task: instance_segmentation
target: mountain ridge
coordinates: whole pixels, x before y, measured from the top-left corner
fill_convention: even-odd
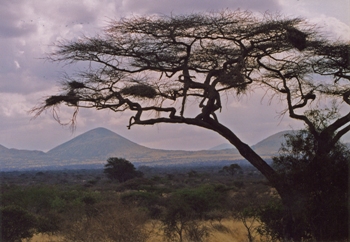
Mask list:
[[[77,166],[98,165],[101,167],[109,157],[122,157],[140,165],[151,165],[206,164],[233,163],[248,163],[232,145],[230,149],[212,149],[197,151],[168,150],[154,149],[140,145],[121,136],[105,128],[99,127],[86,132],[76,137],[53,148],[47,152],[25,150],[9,149],[4,146],[0,145],[0,170],[33,169],[37,169],[47,167],[52,167],[63,168],[69,166]],[[270,136],[251,147],[266,160],[271,159],[271,156],[276,155],[281,144],[285,134],[293,131],[283,131]]]

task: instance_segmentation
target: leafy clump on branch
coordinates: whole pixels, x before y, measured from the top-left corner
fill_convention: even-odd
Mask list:
[[[49,107],[50,106],[57,105],[63,102],[68,103],[66,104],[76,105],[78,104],[79,98],[74,95],[58,95],[56,96],[52,96],[46,99],[45,101],[45,105]]]
[[[142,84],[137,84],[127,87],[123,88],[120,92],[121,94],[135,96],[133,97],[147,98],[151,99],[156,97],[157,93],[155,89],[153,87]]]
[[[296,48],[301,51],[305,49],[307,46],[307,38],[306,40],[307,34],[304,33],[295,28],[289,28],[288,27],[286,36],[288,41]]]
[[[290,118],[303,122],[313,139],[315,149],[314,154],[307,163],[307,169],[327,167],[331,169],[333,165],[326,157],[335,149],[336,145],[345,134],[350,131],[350,78],[349,43],[332,42],[327,40],[302,18],[284,18],[270,15],[258,16],[249,12],[237,11],[222,11],[224,12],[171,16],[151,16],[127,18],[110,22],[103,35],[95,37],[86,37],[76,42],[62,42],[57,44],[57,51],[48,56],[50,60],[72,63],[85,62],[92,65],[85,73],[81,73],[63,84],[63,93],[46,98],[45,102],[32,110],[38,115],[47,109],[51,109],[58,120],[56,109],[61,103],[75,108],[72,119],[73,125],[79,108],[109,109],[115,112],[130,110],[133,114],[130,118],[128,127],[135,125],[153,125],[159,123],[188,124],[212,130],[226,139],[237,148],[241,155],[260,171],[277,191],[281,198],[283,206],[288,210],[294,210],[292,202],[298,198],[290,196],[295,193],[295,188],[285,180],[286,178],[270,165],[230,129],[219,121],[218,114],[222,109],[222,97],[241,95],[248,91],[263,88],[268,94],[285,104],[282,114],[288,114]],[[311,114],[323,107],[329,105],[329,100],[335,100],[336,109],[326,109],[327,123],[320,128],[319,123]],[[286,234],[289,240],[303,240],[300,234]],[[315,193],[320,192],[326,187],[319,188],[315,187]],[[322,241],[322,234],[312,235]],[[320,173],[314,172],[309,177],[317,177]],[[188,102],[192,103],[190,113],[187,106]],[[247,125],[256,125],[250,119]],[[332,115],[335,110],[340,115]]]

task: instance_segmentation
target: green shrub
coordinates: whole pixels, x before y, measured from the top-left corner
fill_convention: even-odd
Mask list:
[[[7,206],[0,209],[1,215],[0,213],[1,221],[1,241],[20,241],[21,239],[30,238],[33,236],[37,222],[35,216],[31,214],[22,208],[17,206]]]

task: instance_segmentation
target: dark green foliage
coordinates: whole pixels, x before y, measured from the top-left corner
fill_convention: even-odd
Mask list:
[[[0,209],[1,215],[0,213],[1,223],[1,241],[5,242],[20,241],[23,239],[32,237],[35,231],[36,223],[37,222],[35,216],[31,214],[22,208],[17,206],[7,206]]]
[[[322,157],[316,157],[313,135],[303,130],[294,135],[288,135],[286,143],[281,150],[281,155],[274,158],[274,165],[279,173],[290,189],[289,199],[284,201],[282,206],[269,206],[262,210],[261,216],[261,220],[266,224],[267,230],[274,234],[274,236],[280,239],[285,238],[291,238],[295,240],[307,239],[311,239],[319,241],[342,240],[348,238],[348,178],[350,155],[349,150],[338,142],[331,151]],[[318,159],[324,165],[320,166],[314,166],[310,165],[314,159]]]
[[[54,187],[38,186],[40,187],[35,186],[35,187],[22,188],[18,187],[12,187],[12,189],[1,196],[2,203],[4,206],[14,204],[34,213],[39,213],[43,211],[46,211],[52,208],[55,200],[58,196],[58,191]]]
[[[259,212],[258,213],[260,220],[264,223],[258,228],[258,232],[262,235],[267,236],[273,239],[273,241],[276,241],[282,238],[283,238],[284,233],[285,235],[287,231],[293,231],[294,229],[289,227],[287,223],[283,223],[283,214],[287,214],[287,213],[284,209],[282,204],[280,200],[276,201],[273,201],[261,208]],[[297,230],[301,230],[298,227]],[[287,219],[290,220],[290,218]]]
[[[91,194],[82,190],[71,189],[63,190],[58,189],[58,187],[48,186],[34,186],[30,187],[13,187],[9,190],[5,192],[1,195],[1,201],[3,206],[14,204],[36,214],[43,214],[49,211],[55,211],[59,212],[67,208],[71,207],[82,206],[88,198],[97,199],[95,194]]]
[[[121,183],[133,178],[137,177],[141,177],[143,176],[142,172],[136,171],[136,169],[134,165],[130,162],[122,158],[120,158],[112,157],[107,160],[107,164],[105,166],[104,172],[110,180],[117,180]]]
[[[160,218],[162,210],[161,207],[163,202],[163,198],[153,193],[147,192],[134,191],[132,192],[126,193],[121,195],[121,200],[123,204],[128,205],[132,205],[139,206],[139,207],[147,209],[149,215],[152,219],[156,219]]]
[[[222,189],[222,186],[204,185],[197,188],[189,189],[182,189],[174,193],[171,198],[177,203],[184,203],[184,207],[189,210],[193,212],[197,217],[203,217],[204,213],[214,209],[220,208],[226,191]]]
[[[209,235],[208,231],[206,227],[197,223],[198,220],[204,219],[206,213],[208,213],[216,209],[221,209],[226,196],[226,190],[223,186],[203,185],[197,188],[188,188],[175,191],[168,199],[165,213],[162,219],[164,232],[167,238],[172,239],[176,239],[179,241],[183,241],[183,236],[188,237],[189,241],[200,241]]]
[[[227,173],[232,176],[233,176],[239,172],[240,169],[241,171],[241,167],[237,164],[232,164],[229,166],[224,166],[222,170],[223,171]]]
[[[84,196],[84,198],[83,196],[81,200],[84,204],[89,205],[95,205],[93,204],[97,203],[97,199],[96,196],[90,195],[92,194],[88,194]]]
[[[33,233],[54,233],[60,231],[64,222],[69,218],[83,212],[85,207],[95,204],[99,200],[98,195],[85,191],[81,189],[77,190],[73,188],[60,189],[57,187],[40,185],[42,186],[28,186],[20,187],[14,186],[1,191],[1,203],[2,209],[8,210],[7,208],[15,207],[17,210],[11,209],[24,218],[24,223],[29,217],[34,219],[30,226],[29,234],[31,237]],[[14,219],[9,222],[15,223]]]
[[[36,228],[37,232],[42,233],[52,233],[56,232],[60,230],[60,226],[62,222],[63,218],[62,215],[54,211],[49,211],[39,216],[37,216],[37,221]]]
[[[168,237],[163,240],[171,238],[178,240],[181,232],[183,241],[204,241],[208,237],[212,230],[208,227],[225,218],[230,218],[231,213],[227,212],[227,200],[229,192],[234,188],[221,185],[226,183],[232,186],[232,178],[218,174],[219,167],[196,168],[196,175],[190,179],[196,181],[190,184],[184,182],[188,179],[188,172],[194,169],[152,168],[157,171],[145,172],[145,178],[137,178],[129,180],[121,184],[112,183],[103,178],[93,187],[83,186],[92,177],[96,178],[97,174],[101,174],[103,170],[85,172],[79,171],[70,171],[58,172],[68,180],[68,184],[44,185],[40,179],[31,180],[42,175],[37,172],[12,175],[6,174],[5,178],[1,180],[3,186],[1,192],[1,206],[15,205],[27,213],[35,217],[34,227],[30,230],[34,233],[53,234],[58,234],[68,241],[121,241],[120,237],[127,241],[144,241],[150,233],[148,225],[157,225],[153,221],[159,221],[164,226],[155,228],[158,232],[161,228]],[[7,185],[12,176],[19,180],[18,186]],[[30,181],[37,182],[41,185],[28,185]],[[136,240],[132,238],[141,232],[140,237]],[[172,176],[172,181],[167,180],[167,174]],[[203,176],[207,179],[203,185]],[[75,183],[78,177],[80,184]],[[205,222],[209,220],[211,225]],[[52,182],[45,179],[45,182]],[[248,182],[247,186],[253,183]],[[44,171],[44,175],[49,173]],[[74,181],[73,185],[68,185]],[[148,231],[143,231],[144,227]]]
[[[197,172],[193,170],[192,170],[187,173],[189,177],[194,177],[198,176]]]
[[[118,190],[122,191],[127,190],[146,190],[148,191],[153,189],[153,185],[155,184],[152,180],[141,177],[136,177],[136,178],[128,180],[120,185],[118,186]],[[140,172],[139,170],[138,172]]]
[[[121,200],[126,204],[134,203],[138,205],[145,206],[147,206],[146,207],[156,203],[159,198],[155,194],[147,192],[143,192],[136,191],[132,192],[126,193],[121,196]]]

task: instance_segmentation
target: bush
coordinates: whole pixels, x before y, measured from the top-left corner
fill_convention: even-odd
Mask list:
[[[127,205],[127,204],[131,205],[135,205],[139,207],[146,208],[150,217],[154,219],[155,219],[159,218],[161,213],[160,202],[161,198],[153,193],[145,192],[141,192],[135,191],[133,192],[125,193],[121,195],[121,200],[123,204]]]
[[[31,214],[22,208],[17,206],[7,206],[0,209],[1,215],[0,213],[1,223],[1,241],[7,242],[14,241],[21,241],[21,239],[30,238],[32,237],[35,231],[36,223],[37,221],[34,215]]]
[[[302,130],[295,134],[287,136],[286,143],[282,146],[279,156],[273,158],[274,166],[289,188],[289,199],[283,199],[283,208],[278,207],[269,207],[263,210],[261,219],[278,238],[293,238],[294,240],[311,239],[318,241],[341,241],[348,237],[349,220],[348,215],[348,185],[350,153],[346,146],[338,142],[334,145],[329,153],[325,154],[321,157],[316,155],[318,148],[316,145],[315,139],[308,130]],[[282,220],[283,224],[278,225]]]
[[[164,235],[169,239],[182,241],[185,236],[191,241],[202,241],[204,238],[209,236],[209,231],[204,225],[200,225],[200,220],[206,218],[206,214],[213,210],[222,208],[222,202],[226,197],[226,188],[221,185],[216,186],[212,185],[204,185],[197,188],[183,189],[176,191],[167,199],[167,203],[166,210],[162,219]]]

